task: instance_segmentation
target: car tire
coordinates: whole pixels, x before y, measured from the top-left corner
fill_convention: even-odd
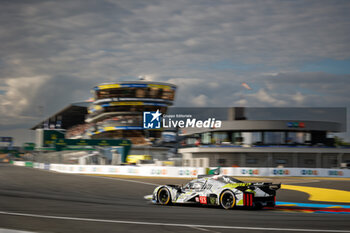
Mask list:
[[[235,205],[236,199],[233,193],[229,190],[225,190],[225,191],[221,193],[220,198],[220,205],[225,209],[232,209]]]
[[[163,188],[160,188],[157,195],[158,201],[159,204],[163,205],[167,205],[171,204],[171,195],[169,189],[165,187],[161,187]]]

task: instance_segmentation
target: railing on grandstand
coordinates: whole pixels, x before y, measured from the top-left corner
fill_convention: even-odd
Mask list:
[[[336,146],[316,145],[244,145],[224,144],[202,144],[198,145],[192,144],[183,144],[182,143],[181,148],[202,147],[207,148],[224,148],[228,147],[233,148],[243,148],[247,147],[252,148],[337,148],[350,149],[350,146]]]

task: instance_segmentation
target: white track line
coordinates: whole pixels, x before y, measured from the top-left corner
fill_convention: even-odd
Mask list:
[[[327,229],[329,230],[321,229],[311,229],[289,228],[271,228],[259,227],[237,226],[223,226],[207,225],[185,224],[169,223],[147,222],[135,221],[113,220],[102,219],[82,218],[72,217],[58,216],[42,215],[32,214],[18,213],[12,212],[0,211],[0,214],[16,216],[29,217],[39,218],[64,220],[81,221],[95,222],[108,223],[129,224],[140,225],[165,226],[182,227],[196,228],[200,228],[233,229],[249,230],[270,231],[285,231],[308,232],[325,232],[346,233],[350,233],[350,230],[341,230]]]
[[[207,229],[196,227],[190,227],[192,228],[200,231],[211,232],[213,231]]]
[[[161,184],[158,184],[146,182],[136,180],[132,180],[120,178],[113,177],[97,176],[91,175],[87,175],[75,174],[79,176],[89,177],[93,177],[103,179],[117,180],[120,181],[130,182],[142,184],[155,186],[159,186]]]
[[[78,176],[87,177],[91,177],[103,179],[117,180],[122,181],[137,183],[148,185],[157,186],[161,185],[159,184],[152,183],[139,181],[135,180],[132,180],[120,178],[112,177],[100,176],[85,174],[73,173],[69,173],[59,172],[51,170],[39,170],[42,171],[49,172],[57,174],[75,175]],[[142,178],[141,176],[140,178]],[[156,176],[155,178],[157,178]]]
[[[28,231],[16,230],[10,229],[0,228],[0,233],[34,233],[36,232]]]

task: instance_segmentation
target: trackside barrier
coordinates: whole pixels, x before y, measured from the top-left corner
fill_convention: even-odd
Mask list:
[[[33,166],[34,168],[45,169],[64,173],[87,174],[97,174],[120,175],[145,176],[164,177],[184,177],[186,178],[197,177],[198,174],[205,174],[206,170],[205,168],[187,167],[171,167],[149,166],[145,167],[129,166],[116,166],[94,165],[77,165],[55,164],[50,164],[34,163]]]
[[[96,165],[78,165],[56,164],[37,163],[36,162],[32,163],[33,168],[48,170],[65,173],[86,174],[96,174],[119,175],[145,176],[164,177],[180,177],[191,178],[195,177],[199,174],[207,174],[208,169],[204,168],[188,167],[175,167],[149,166],[145,167],[129,166],[118,166]],[[311,168],[261,168],[239,167],[221,167],[221,174],[232,176],[296,176],[305,177],[339,177],[350,178],[350,169],[333,169]],[[23,161],[14,161],[13,164],[17,166],[29,166]],[[215,169],[214,167],[209,169]]]
[[[313,177],[350,177],[350,169],[336,169],[314,168],[258,168],[238,167],[240,168],[234,167],[222,167],[221,170],[221,174],[232,176],[290,176]]]
[[[27,161],[26,163],[25,161],[25,166],[28,167],[33,167],[33,162]]]
[[[23,161],[13,161],[13,163],[11,164],[18,166],[25,166],[25,162]]]

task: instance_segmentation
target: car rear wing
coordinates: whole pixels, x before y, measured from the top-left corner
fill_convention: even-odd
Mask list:
[[[277,190],[281,188],[281,182],[280,184],[266,183],[253,183],[249,186],[248,187],[252,189],[257,188],[258,188],[267,193],[271,195],[275,195],[276,194],[276,190]]]
[[[279,184],[273,184],[269,185],[269,188],[273,190],[277,190],[281,188],[281,183]]]
[[[264,188],[268,188],[272,190],[277,190],[281,188],[281,182],[280,184],[266,183],[252,183],[251,186],[253,187]]]

